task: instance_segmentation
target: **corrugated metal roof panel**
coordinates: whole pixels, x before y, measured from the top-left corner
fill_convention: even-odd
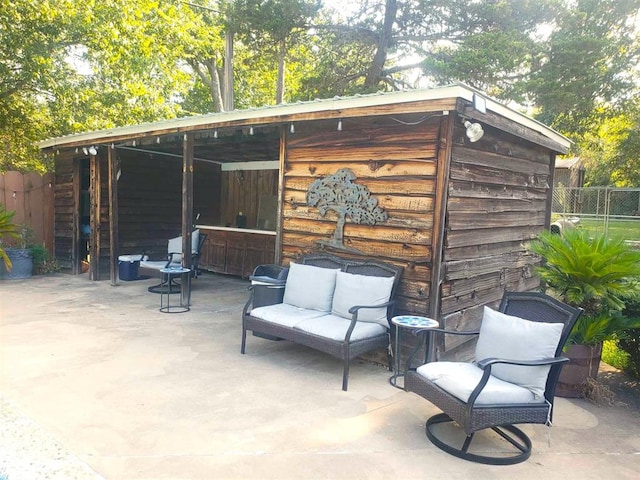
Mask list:
[[[159,132],[170,131],[174,133],[193,130],[198,127],[213,128],[217,125],[242,124],[252,125],[257,121],[268,123],[295,122],[296,118],[309,114],[406,103],[453,98],[461,98],[472,102],[474,94],[482,96],[486,101],[487,109],[534,130],[567,148],[571,145],[568,139],[548,127],[525,115],[501,104],[478,91],[463,84],[459,83],[454,85],[429,89],[410,90],[397,92],[379,93],[349,97],[336,97],[329,99],[318,99],[311,101],[277,105],[192,116],[89,132],[80,133],[49,139],[38,143],[39,148],[43,149],[76,145],[88,145],[92,143],[109,143],[113,139],[134,138],[142,136],[151,136]]]

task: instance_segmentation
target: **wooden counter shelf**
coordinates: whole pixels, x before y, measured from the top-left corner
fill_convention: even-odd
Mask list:
[[[240,228],[199,225],[197,227],[207,236],[200,259],[200,267],[205,270],[220,273],[237,275],[247,278],[257,265],[274,263],[275,253],[275,245],[276,231],[270,231]]]

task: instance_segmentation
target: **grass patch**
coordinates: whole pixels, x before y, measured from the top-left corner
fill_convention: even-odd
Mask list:
[[[629,357],[628,353],[618,348],[614,340],[608,340],[603,342],[602,357],[602,361],[618,369],[623,370],[628,366]]]
[[[607,234],[610,238],[622,238],[625,240],[640,241],[640,218],[636,219],[609,219]],[[598,219],[581,217],[579,227],[593,233],[604,232],[605,224],[602,218]]]

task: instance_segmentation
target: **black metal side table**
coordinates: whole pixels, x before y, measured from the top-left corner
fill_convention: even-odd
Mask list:
[[[405,389],[404,385],[404,381],[409,367],[409,359],[402,370],[401,371],[400,358],[400,338],[402,330],[406,330],[415,335],[427,330],[439,327],[439,323],[435,320],[426,317],[411,315],[397,316],[392,318],[391,323],[395,325],[396,333],[395,337],[394,360],[394,371],[389,380],[390,384],[396,388]],[[431,348],[431,336],[429,333],[425,347],[425,357]],[[413,358],[422,344],[418,342],[408,359]],[[403,384],[401,387],[397,382],[398,378],[403,378]]]
[[[160,288],[160,311],[164,313],[182,313],[190,310],[190,296],[191,274],[191,269],[182,267],[169,267],[160,269],[160,272],[166,276],[167,281],[162,284]],[[181,287],[179,291],[171,291],[172,278],[180,277]],[[174,293],[180,293],[180,299],[178,303],[171,305],[171,295]],[[166,296],[166,305],[165,303]]]

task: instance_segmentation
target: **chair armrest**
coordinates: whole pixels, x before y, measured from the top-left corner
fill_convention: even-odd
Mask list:
[[[167,262],[165,266],[165,268],[168,268],[173,262],[173,256],[176,255],[181,255],[181,253],[179,252],[169,252],[167,258]]]
[[[250,304],[251,306],[253,302],[254,290],[254,285],[249,285],[246,290],[249,290],[250,294],[249,298],[245,304],[243,308],[243,323],[244,321],[244,316],[248,314]]]
[[[349,342],[352,333],[358,321],[358,311],[361,309],[373,309],[378,308],[391,307],[395,304],[395,300],[391,300],[382,304],[372,306],[368,305],[359,305],[349,308],[348,312],[352,314],[352,317],[350,325],[345,335],[345,339],[344,340],[345,344]]]
[[[502,363],[525,366],[537,366],[559,364],[570,361],[565,357],[555,357],[532,361],[513,360],[509,359],[489,358],[476,362],[476,365],[483,370],[483,374],[481,380],[472,392],[467,403],[467,409],[470,411],[473,407],[477,398],[487,383],[491,375],[491,365],[498,363]]]
[[[352,314],[357,316],[357,314],[358,310],[363,309],[374,309],[386,307],[396,304],[394,303],[396,302],[392,300],[378,305],[359,305],[349,308],[348,312]]]
[[[476,365],[483,370],[488,367],[494,364],[500,363],[505,364],[525,366],[539,366],[559,364],[564,363],[569,361],[568,357],[559,357],[549,358],[531,361],[516,360],[508,359],[495,358],[487,358],[476,362]]]

